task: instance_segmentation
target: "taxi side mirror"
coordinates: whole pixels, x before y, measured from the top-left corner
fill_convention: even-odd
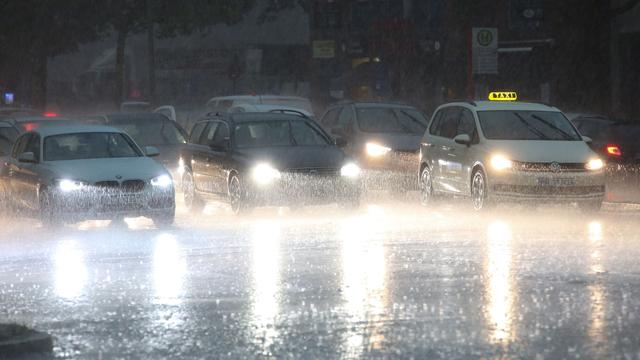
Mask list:
[[[465,145],[470,145],[471,143],[471,139],[469,135],[467,134],[462,134],[455,136],[454,139],[453,139],[455,143]]]
[[[593,141],[590,137],[586,136],[582,136],[582,140],[587,143],[591,143]]]

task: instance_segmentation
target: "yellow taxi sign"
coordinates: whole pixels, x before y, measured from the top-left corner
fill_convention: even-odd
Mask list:
[[[516,101],[517,99],[517,93],[515,92],[490,92],[489,95],[488,99],[491,101]]]

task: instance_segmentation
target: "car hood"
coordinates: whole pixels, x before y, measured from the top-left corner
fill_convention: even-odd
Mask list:
[[[495,140],[486,142],[491,153],[501,154],[510,159],[515,161],[528,162],[547,162],[570,163],[583,163],[597,156],[588,146],[585,142],[581,141],[520,141]]]
[[[422,135],[418,134],[405,134],[383,133],[376,133],[364,137],[363,141],[363,145],[368,142],[376,143],[380,145],[385,146],[397,151],[405,151],[410,152],[419,151]]]
[[[242,149],[237,149],[235,154],[238,160],[249,166],[256,163],[265,162],[280,170],[292,169],[315,168],[337,169],[343,166],[347,161],[345,154],[339,148],[331,146],[289,146],[285,147],[252,148]]]
[[[147,180],[160,175],[167,173],[165,169],[151,158],[145,157],[137,157],[133,158],[115,158],[54,161],[45,163],[45,166],[53,177],[70,179],[92,183],[97,181],[138,179]],[[121,179],[116,178],[121,175]]]

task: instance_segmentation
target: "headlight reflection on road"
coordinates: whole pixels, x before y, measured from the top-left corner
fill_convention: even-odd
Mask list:
[[[506,223],[501,221],[495,221],[490,224],[488,228],[487,241],[487,256],[485,270],[485,276],[487,280],[486,289],[487,297],[488,301],[486,313],[489,330],[489,341],[493,343],[498,343],[512,340],[514,337],[514,330],[512,325],[514,306],[514,286],[511,271],[512,254],[511,249],[512,234],[510,226]]]
[[[365,344],[374,349],[379,348],[384,340],[381,330],[381,317],[385,316],[388,305],[388,293],[386,277],[385,249],[382,243],[376,238],[376,234],[384,229],[384,222],[380,222],[378,216],[382,211],[380,207],[371,208],[368,216],[358,217],[345,220],[341,225],[342,259],[342,286],[346,312],[350,324],[356,324],[357,328],[348,332],[345,341],[346,358],[357,358],[363,354]]]
[[[264,355],[269,355],[268,350],[278,336],[278,332],[275,325],[279,311],[279,294],[281,265],[280,260],[280,248],[281,224],[274,220],[258,221],[253,227],[251,243],[252,249],[252,274],[253,282],[252,305],[252,319],[253,327],[257,329],[256,338],[264,339],[261,344]]]
[[[588,290],[591,304],[590,309],[590,321],[587,333],[594,344],[602,344],[605,348],[598,346],[594,347],[598,350],[598,358],[606,358],[608,353],[606,346],[608,343],[605,330],[606,324],[606,314],[605,307],[606,301],[605,290],[602,282],[596,278],[595,281],[588,286]],[[590,245],[589,250],[590,254],[589,261],[589,270],[590,274],[600,274],[604,272],[601,249],[603,237],[603,231],[601,222],[594,221],[588,224],[587,233]]]
[[[63,240],[57,247],[54,254],[55,268],[55,291],[58,296],[67,299],[73,299],[79,297],[82,293],[87,281],[87,273],[84,252],[78,248],[78,243],[74,240]]]
[[[183,285],[185,276],[187,272],[186,260],[184,258],[181,248],[174,235],[165,233],[158,235],[155,239],[155,247],[153,257],[153,271],[155,295],[155,303],[176,305],[181,303],[181,297],[183,293]]]

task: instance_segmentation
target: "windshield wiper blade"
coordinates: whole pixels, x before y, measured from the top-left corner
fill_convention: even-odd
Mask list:
[[[553,130],[561,134],[564,138],[568,140],[573,139],[573,137],[569,134],[564,131],[546,120],[535,114],[530,114],[531,117],[541,122],[546,125]]]
[[[540,139],[545,140],[550,140],[549,138],[545,136],[542,132],[534,127],[522,117],[519,113],[515,112],[514,113],[514,114],[529,130],[530,131],[538,136],[539,136]]]

